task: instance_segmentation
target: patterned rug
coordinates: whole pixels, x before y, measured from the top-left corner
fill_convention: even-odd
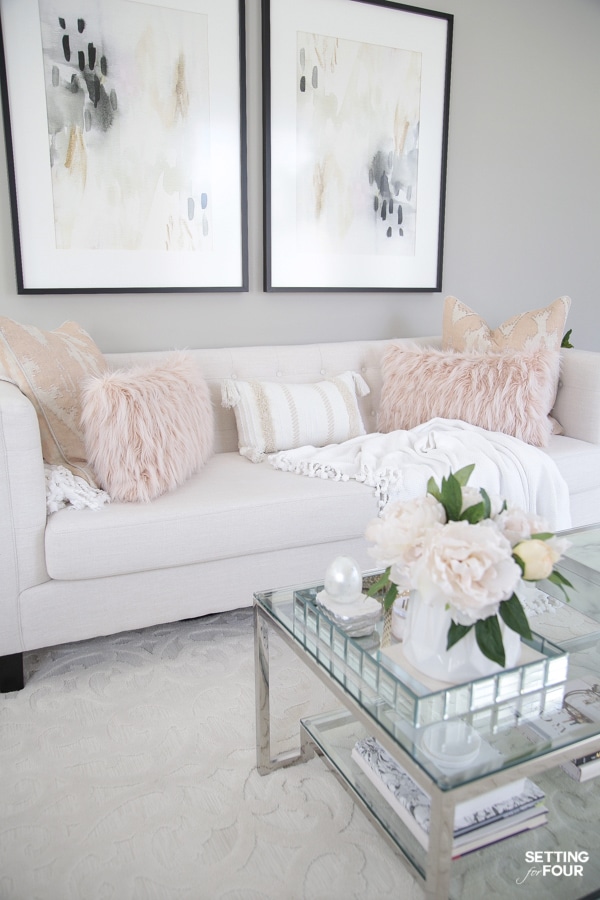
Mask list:
[[[255,769],[254,670],[251,610],[244,610],[26,653],[26,686],[22,692],[0,695],[0,899],[5,900],[278,900],[420,900],[424,895],[400,860],[363,816],[320,758],[260,778]],[[459,860],[454,891],[463,898],[579,898],[599,885],[599,782],[581,785],[555,772],[555,779],[536,779],[546,790],[553,817],[546,827],[495,846],[494,851]],[[271,638],[271,682],[277,752],[298,746],[298,718],[335,707],[334,700],[282,642]],[[520,886],[515,883],[529,872],[524,853],[552,845],[561,850],[590,850],[584,878],[528,877]],[[569,847],[554,825],[568,821],[573,828]]]

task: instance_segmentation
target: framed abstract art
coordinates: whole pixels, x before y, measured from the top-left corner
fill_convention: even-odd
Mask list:
[[[382,0],[263,0],[263,66],[265,177],[265,290],[270,291],[318,290],[323,291],[435,291],[441,289],[445,180],[453,16]]]
[[[2,39],[2,95],[19,293],[193,291],[247,291],[247,240],[244,0],[0,0]]]

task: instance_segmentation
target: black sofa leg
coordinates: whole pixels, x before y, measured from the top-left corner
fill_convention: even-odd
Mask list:
[[[21,690],[24,686],[23,652],[2,656],[0,656],[0,692],[9,692]]]

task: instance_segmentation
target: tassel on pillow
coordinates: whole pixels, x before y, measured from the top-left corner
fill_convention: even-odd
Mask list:
[[[235,381],[230,379],[222,381],[221,391],[222,393],[222,406],[225,408],[232,408],[236,406],[240,399],[240,394]]]

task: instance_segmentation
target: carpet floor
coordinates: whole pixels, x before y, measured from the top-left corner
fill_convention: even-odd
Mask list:
[[[26,687],[20,692],[0,695],[0,900],[352,900],[420,900],[424,895],[401,861],[361,813],[320,758],[261,777],[255,770],[254,667],[251,609],[234,612],[26,653]],[[463,898],[578,898],[600,886],[599,779],[581,786],[564,775],[537,780],[547,791],[555,822],[567,821],[573,828],[570,846],[550,823],[527,836],[519,836],[459,862],[454,889]],[[271,676],[274,731],[278,752],[298,745],[298,718],[335,707],[334,699],[281,641],[271,638]],[[527,877],[526,851],[549,846],[590,851],[583,879]]]

